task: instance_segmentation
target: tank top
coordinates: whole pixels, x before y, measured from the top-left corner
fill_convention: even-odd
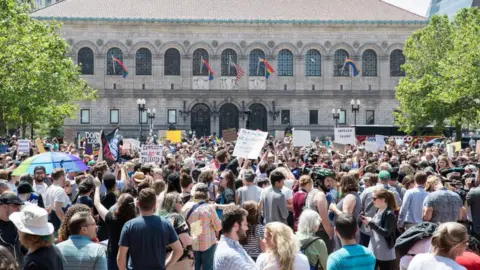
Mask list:
[[[315,196],[320,192],[324,192],[316,188],[314,188],[308,193],[306,201],[305,206],[306,209],[310,209],[316,211],[318,214],[319,212],[317,208],[317,200],[315,200]],[[328,207],[331,202],[331,198],[330,194],[327,193],[326,195],[327,199],[327,209],[328,211]],[[321,222],[319,229],[319,230],[324,231],[325,231],[322,223]]]

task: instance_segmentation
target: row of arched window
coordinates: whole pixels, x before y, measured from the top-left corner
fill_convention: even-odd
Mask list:
[[[279,51],[277,58],[277,68],[276,72],[277,76],[294,76],[294,60],[292,52],[286,48]],[[180,52],[174,48],[170,48],[165,52],[164,63],[164,75],[171,76],[176,76],[180,75],[181,69],[181,61]],[[146,48],[141,48],[137,50],[135,57],[136,75],[152,75],[152,54],[150,50]],[[321,76],[322,55],[317,49],[310,49],[305,56],[305,76]],[[368,49],[362,53],[360,71],[362,76],[377,76],[378,64],[376,51]],[[78,62],[81,66],[81,73],[85,75],[90,75],[94,74],[94,55],[93,50],[88,47],[84,47],[79,50],[78,55]],[[232,62],[237,64],[237,53],[232,49],[225,49],[221,55],[221,76],[236,76],[236,70],[231,65]],[[265,58],[265,54],[263,50],[259,49],[253,49],[249,55],[249,59],[248,72],[249,76],[264,76],[265,70],[263,66],[258,64],[260,58]],[[334,52],[334,76],[349,76],[350,72],[349,67],[345,65],[345,59],[350,57],[346,50],[340,49]],[[202,67],[202,58],[209,62],[209,54],[205,49],[199,48],[193,52],[193,76],[208,76],[208,70]],[[390,53],[390,76],[405,76],[404,72],[400,68],[405,62],[405,58],[401,50],[397,49]],[[123,61],[123,53],[121,49],[115,47],[108,50],[107,55],[107,75],[121,75],[123,70],[114,64],[113,57]]]

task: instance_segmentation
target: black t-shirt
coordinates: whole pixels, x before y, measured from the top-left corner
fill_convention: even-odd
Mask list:
[[[75,204],[82,204],[86,205],[91,208],[93,208],[93,201],[90,197],[86,196],[79,196],[76,201]]]
[[[105,217],[105,221],[108,233],[108,239],[109,239],[107,247],[107,251],[110,257],[111,255],[115,256],[118,252],[119,245],[118,245],[122,229],[125,222],[120,221],[115,218],[113,214],[113,211],[109,211]]]
[[[53,246],[40,248],[32,253],[27,255],[26,260],[25,266],[24,266],[23,270],[63,270],[63,264],[61,254],[59,250],[55,246],[51,245]]]
[[[0,220],[0,246],[3,246],[7,248],[17,260],[18,264],[19,263],[21,262],[22,254],[20,250],[20,244],[18,238],[18,233],[16,228],[12,221],[4,221]]]
[[[111,192],[113,193],[106,193],[108,194],[102,193],[101,196],[101,203],[106,209],[110,209],[116,202],[116,197],[115,193]],[[109,238],[108,232],[108,228],[105,223],[101,218],[97,223],[98,226],[97,237],[99,241],[103,241]]]

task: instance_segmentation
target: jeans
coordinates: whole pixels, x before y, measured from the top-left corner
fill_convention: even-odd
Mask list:
[[[361,232],[360,233],[360,239],[361,237],[360,243],[361,245],[368,248],[370,240],[370,235],[365,234]]]
[[[110,253],[107,257],[107,260],[108,270],[118,270],[118,266],[116,260],[116,255],[112,254],[110,256]]]
[[[395,260],[388,261],[384,261],[376,260],[376,264],[375,269],[378,270],[392,270],[397,269],[395,265]]]
[[[213,270],[214,260],[214,256],[217,245],[218,244],[215,244],[211,246],[211,247],[204,251],[194,251],[194,256],[195,260],[194,267],[195,265],[195,270],[202,270],[200,269],[207,270]]]

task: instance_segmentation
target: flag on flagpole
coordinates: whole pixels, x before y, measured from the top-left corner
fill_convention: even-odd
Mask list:
[[[118,59],[112,56],[113,64],[114,69],[115,67],[115,63],[117,63],[123,70],[123,78],[126,78],[128,74],[128,71],[122,62]]]
[[[235,82],[238,83],[238,82],[243,75],[244,75],[244,71],[241,67],[236,64],[232,62],[230,64],[236,71],[236,77]]]
[[[213,80],[213,77],[214,73],[211,69],[208,63],[205,59],[202,58],[201,60],[202,62],[202,67],[208,68],[207,69],[209,73],[209,80]]]
[[[264,59],[259,58],[261,59],[259,61],[260,63],[265,65],[265,77],[268,79],[271,74],[275,72],[272,66]]]
[[[348,58],[347,57],[344,64],[344,68],[346,66],[350,66],[352,68],[353,76],[357,76],[360,72],[360,70],[358,68],[356,63],[352,60]],[[343,70],[342,71],[343,73]]]

